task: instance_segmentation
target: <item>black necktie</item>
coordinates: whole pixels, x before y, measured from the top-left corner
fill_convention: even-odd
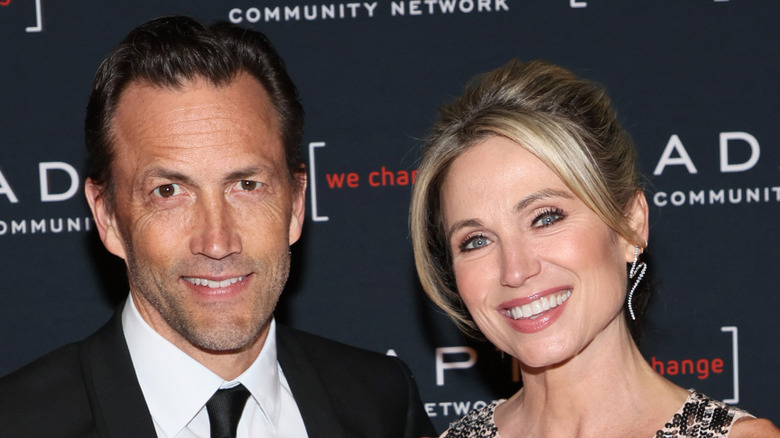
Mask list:
[[[210,399],[206,405],[209,417],[211,432],[211,438],[236,438],[238,424],[245,405],[250,393],[243,385],[240,384],[232,388],[218,390]]]

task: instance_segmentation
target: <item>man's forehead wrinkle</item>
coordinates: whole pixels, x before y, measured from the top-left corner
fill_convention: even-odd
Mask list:
[[[255,89],[248,93],[237,94],[228,87],[219,87],[197,78],[183,83],[181,88],[160,87],[142,82],[131,83],[123,92],[114,119],[114,123],[119,118],[123,119],[123,124],[129,124],[144,131],[161,125],[173,128],[172,132],[186,131],[188,133],[206,132],[212,124],[228,121],[231,130],[248,131],[258,124],[265,125],[268,132],[278,137],[281,133],[280,117],[262,85],[250,78]],[[148,109],[139,114],[137,108]],[[235,78],[233,83],[243,78]]]
[[[198,134],[212,130],[217,126],[225,126],[223,122],[228,121],[227,126],[234,127],[243,123],[232,116],[240,110],[233,105],[219,104],[215,103],[184,108],[173,109],[167,113],[160,115],[160,120],[157,126],[170,126],[172,133]]]
[[[231,84],[238,82],[243,76],[247,76],[257,89],[252,92],[238,95],[232,94],[224,99],[199,105],[193,105],[183,108],[171,109],[170,114],[174,114],[179,111],[224,110],[225,114],[230,114],[236,111],[251,111],[253,115],[263,119],[267,123],[277,128],[280,116],[277,111],[264,87],[256,79],[244,73],[231,80]],[[193,93],[213,93],[219,96],[223,91],[229,93],[229,87],[215,85],[201,78],[196,78],[183,82],[182,86],[176,88],[162,87],[142,82],[132,83],[122,94],[120,101],[126,98],[145,100],[151,96],[162,94],[176,97],[177,101],[186,103],[188,94]]]
[[[203,147],[223,146],[228,147],[233,143],[250,136],[250,127],[243,122],[235,123],[224,123],[225,120],[231,121],[229,117],[220,115],[198,116],[191,114],[187,117],[169,118],[156,124],[145,124],[138,130],[140,139],[163,147],[177,149],[192,149]]]
[[[144,136],[149,131],[160,132],[160,127],[165,127],[166,136],[148,136],[149,139],[170,140],[189,137],[206,139],[210,136],[218,136],[225,133],[229,134],[229,138],[236,140],[242,136],[250,136],[252,128],[246,118],[238,120],[231,116],[231,109],[221,105],[200,106],[198,110],[191,108],[179,109],[168,114],[155,124],[141,122],[139,132]],[[267,135],[278,135],[277,122],[275,119],[271,121],[264,120],[271,128]],[[176,147],[176,143],[170,142],[169,146]]]

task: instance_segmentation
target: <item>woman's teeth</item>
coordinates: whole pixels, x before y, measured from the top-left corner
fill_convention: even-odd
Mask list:
[[[503,313],[515,320],[523,318],[533,319],[542,313],[552,308],[559,306],[571,296],[571,290],[567,290],[549,296],[543,297],[524,305],[506,309]]]

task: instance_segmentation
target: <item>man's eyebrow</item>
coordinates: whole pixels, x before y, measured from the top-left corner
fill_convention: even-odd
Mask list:
[[[552,189],[542,189],[527,196],[522,199],[515,205],[514,210],[516,212],[520,212],[537,201],[549,198],[560,197],[569,199],[573,196],[569,193],[564,191]],[[470,227],[477,227],[481,226],[481,222],[476,219],[468,219],[454,223],[446,232],[446,237],[448,242],[454,233],[463,228]]]
[[[168,169],[156,167],[146,171],[140,181],[144,181],[152,178],[156,178],[180,182],[187,184],[193,183],[192,178],[180,172]]]
[[[247,179],[259,175],[272,175],[276,173],[273,169],[263,165],[258,166],[252,166],[232,171],[223,178],[224,182],[229,182],[238,180]],[[164,179],[189,184],[194,184],[194,179],[186,174],[173,170],[162,168],[153,168],[145,172],[143,180],[154,178]]]
[[[258,165],[256,166],[252,166],[236,170],[228,174],[224,179],[227,182],[240,180],[249,179],[255,176],[262,175],[269,175],[274,176],[277,172],[268,166]]]

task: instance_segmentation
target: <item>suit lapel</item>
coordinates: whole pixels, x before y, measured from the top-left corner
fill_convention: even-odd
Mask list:
[[[96,427],[100,437],[123,438],[152,437],[156,435],[153,423],[134,370],[122,329],[120,307],[109,322],[83,343],[80,353],[82,371]],[[283,326],[277,325],[277,350],[278,360],[288,382],[310,438],[346,438],[323,382],[317,372],[317,365],[295,339],[295,333]]]
[[[95,424],[101,437],[110,437],[131,438],[156,436],[154,426],[135,373],[123,333],[121,322],[121,306],[109,322],[94,335],[85,341],[81,351],[81,361],[85,384],[89,396]]]
[[[295,339],[293,332],[281,325],[277,325],[277,352],[278,360],[291,389],[295,400],[304,422],[309,438],[336,438],[345,436],[337,415],[333,408],[323,382],[316,371],[317,365],[306,353],[302,347]]]

